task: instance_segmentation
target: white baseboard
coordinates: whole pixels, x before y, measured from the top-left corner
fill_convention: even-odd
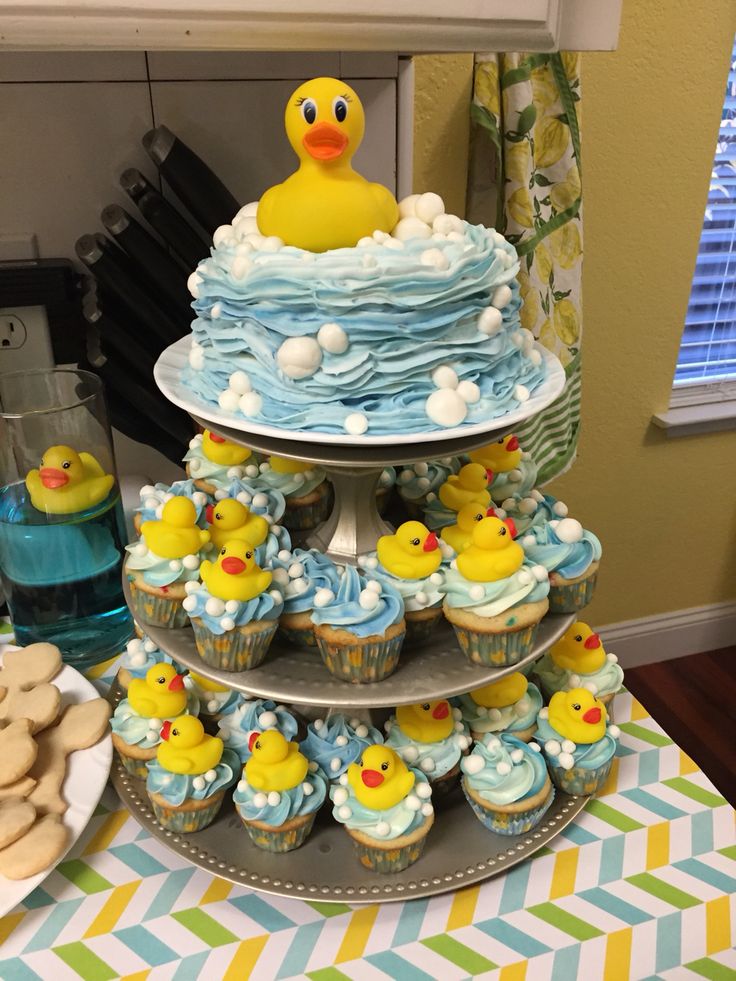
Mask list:
[[[607,650],[617,655],[624,669],[707,651],[715,650],[736,644],[736,602],[726,602],[676,611],[643,618],[610,624],[599,628]]]

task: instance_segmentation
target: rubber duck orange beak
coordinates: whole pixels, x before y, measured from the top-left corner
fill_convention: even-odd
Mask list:
[[[517,538],[517,530],[514,521],[510,518],[504,519],[504,523],[507,527],[510,533],[512,538]]]
[[[426,552],[430,552],[438,548],[438,539],[436,534],[433,530],[427,537],[423,545],[423,550]]]
[[[184,677],[180,674],[176,674],[171,680],[167,688],[171,691],[181,691],[184,687]]]
[[[172,724],[170,720],[166,720],[163,724],[159,734],[161,739],[165,741],[169,740],[171,729]]]
[[[376,788],[384,781],[384,777],[380,772],[373,770],[363,770],[361,773],[361,777],[365,786],[371,788]]]
[[[348,138],[339,128],[328,122],[319,122],[310,127],[302,141],[307,152],[316,160],[325,161],[335,159],[343,153],[348,143]]]
[[[585,648],[591,650],[599,648],[601,645],[599,634],[593,633],[585,640],[584,645]]]
[[[519,448],[519,442],[517,436],[512,436],[508,441],[506,445],[506,449],[510,452],[515,451]]]
[[[231,575],[236,575],[240,574],[246,570],[246,565],[244,561],[234,556],[228,556],[222,560],[221,567],[224,572]]]
[[[260,734],[258,731],[253,731],[250,735],[248,741],[248,747],[252,754],[254,745]]]
[[[62,470],[50,467],[41,467],[39,474],[42,484],[48,489],[57,489],[66,485],[69,481],[68,475]]]
[[[210,504],[206,506],[205,513],[206,522],[209,524],[213,524],[214,510],[214,505]]]
[[[582,718],[585,723],[596,724],[601,720],[601,708],[595,706],[586,711]]]
[[[445,701],[441,701],[435,708],[432,713],[433,718],[440,720],[444,719],[448,716],[449,712],[449,704]]]
[[[491,507],[489,507],[486,511],[486,517],[495,517],[496,515],[495,509]]]
[[[489,485],[492,481],[494,477],[494,472],[486,467],[486,478]]]
[[[210,437],[211,441],[218,444],[222,444],[226,442],[225,438],[217,434],[210,431]]]

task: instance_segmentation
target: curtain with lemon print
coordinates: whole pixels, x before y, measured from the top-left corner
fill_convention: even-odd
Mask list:
[[[521,322],[542,344],[556,354],[565,368],[567,381],[564,393],[552,406],[517,431],[523,448],[531,452],[540,467],[540,483],[560,474],[575,458],[580,419],[582,226],[579,112],[580,93],[579,54],[570,53],[540,54],[476,54],[472,111],[473,131],[468,200],[468,219],[497,227],[515,246],[520,256]]]

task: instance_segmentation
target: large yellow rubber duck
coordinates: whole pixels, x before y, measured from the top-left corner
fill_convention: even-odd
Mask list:
[[[245,765],[244,771],[247,782],[254,788],[265,792],[289,790],[299,785],[306,777],[308,770],[308,760],[300,751],[297,743],[288,741],[278,729],[252,733],[249,742],[252,754]]]
[[[414,786],[415,777],[398,754],[386,745],[373,745],[366,748],[358,762],[350,765],[347,772],[348,780],[358,801],[365,806],[373,810],[381,811],[389,809],[405,798]]]
[[[466,579],[476,582],[493,582],[510,576],[520,568],[524,560],[524,550],[513,538],[515,530],[511,519],[501,520],[495,516],[485,518],[476,524],[472,534],[472,544],[457,556],[457,568]]]
[[[101,502],[109,495],[114,483],[114,476],[105,473],[96,459],[86,451],[80,453],[65,444],[49,447],[43,455],[40,468],[28,472],[25,482],[34,509],[50,514],[69,514],[83,511]]]
[[[259,202],[257,213],[258,228],[262,235],[279,237],[288,245],[315,252],[356,246],[360,238],[372,235],[375,230],[390,232],[399,220],[398,204],[392,194],[382,185],[370,182],[353,170],[351,160],[363,138],[365,123],[363,108],[357,94],[343,81],[323,76],[300,85],[288,100],[284,116],[287,137],[300,162],[299,169],[282,183],[268,189]]]
[[[488,708],[501,708],[512,705],[526,695],[528,684],[527,678],[521,672],[515,672],[497,681],[474,690],[469,693],[472,700],[478,705]]]
[[[575,673],[584,674],[591,674],[599,670],[606,662],[606,654],[598,634],[594,632],[590,626],[581,621],[577,621],[564,633],[562,637],[550,650],[550,655],[555,664],[559,667]]]
[[[232,442],[217,434],[205,428],[201,447],[204,456],[212,462],[228,467],[241,465],[251,457],[252,452],[249,448]]]
[[[256,564],[254,548],[245,542],[235,540],[226,542],[214,563],[208,560],[203,561],[200,568],[200,576],[211,595],[225,601],[234,600],[245,602],[260,594],[270,586],[272,579],[272,573],[262,569]]]
[[[607,715],[606,706],[587,689],[577,688],[568,691],[558,691],[552,697],[549,704],[548,720],[550,725],[562,736],[578,744],[589,744],[601,739],[605,735]]]
[[[438,495],[441,502],[448,509],[459,512],[464,505],[471,503],[476,503],[486,506],[490,506],[491,496],[487,489],[490,480],[492,476],[480,463],[470,463],[463,466],[457,474],[451,474],[439,488]]]
[[[188,555],[197,553],[210,539],[210,533],[199,528],[196,523],[197,518],[195,506],[190,499],[182,496],[175,496],[164,504],[161,519],[143,522],[141,526],[141,536],[147,546],[154,554],[166,559],[181,559]]]
[[[458,553],[462,552],[472,544],[472,533],[477,523],[487,517],[494,516],[494,510],[478,503],[472,502],[463,506],[457,513],[457,522],[442,529],[439,536]]]
[[[484,447],[471,451],[468,455],[472,461],[480,464],[494,473],[506,473],[519,467],[522,457],[522,453],[518,439],[515,435],[509,435]]]
[[[314,468],[314,464],[293,459],[272,455],[269,460],[272,470],[278,473],[286,474],[303,473]]]
[[[405,579],[424,579],[438,570],[442,560],[436,533],[429,531],[425,525],[418,521],[412,520],[401,524],[393,535],[385,535],[378,539],[376,550],[379,561],[384,568],[393,575]]]
[[[400,706],[396,710],[396,719],[403,733],[411,739],[425,743],[439,742],[450,736],[454,730],[454,720],[449,702],[445,700],[435,700],[417,704]]]
[[[207,735],[201,722],[195,716],[184,715],[174,721],[165,721],[160,732],[162,741],[157,748],[157,760],[164,769],[176,774],[199,775],[215,768],[221,760],[224,744],[220,738]]]
[[[269,525],[264,517],[251,513],[247,507],[234,498],[226,498],[206,507],[206,519],[208,523],[211,540],[218,548],[222,548],[228,541],[240,540],[254,547],[261,545],[268,537]]]
[[[187,706],[187,692],[184,685],[184,676],[179,674],[170,663],[157,663],[150,668],[143,679],[132,679],[128,687],[127,698],[134,711],[142,717],[166,719],[178,716],[184,712]]]

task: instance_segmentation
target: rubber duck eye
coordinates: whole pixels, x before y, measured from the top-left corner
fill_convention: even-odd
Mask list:
[[[174,736],[178,736],[179,734],[179,730],[177,729],[173,729],[170,733]]]
[[[165,678],[162,676],[161,676],[157,679],[157,683],[160,684],[165,684]]]
[[[499,535],[503,537],[507,534],[507,530],[505,526],[499,530]]]
[[[307,98],[301,105],[301,110],[303,117],[307,124],[311,125],[315,122],[317,115],[317,107],[313,100]]]
[[[429,703],[425,703],[421,705],[422,710],[425,711],[429,711],[430,707],[430,705]]]
[[[260,749],[261,747],[260,741],[258,740],[256,740],[254,748],[256,749]]]
[[[246,559],[250,559],[252,556],[252,552],[248,551],[245,554]]]
[[[415,546],[420,544],[420,540],[417,536],[417,538],[413,538],[411,541],[411,544]]]
[[[582,640],[582,635],[578,634],[579,635],[575,635],[574,640],[577,642],[581,642]]]
[[[579,703],[573,703],[572,706],[573,709],[580,712],[581,706]]]
[[[475,522],[479,522],[484,519],[484,515],[482,512],[478,512],[474,517]]]
[[[227,548],[223,547],[220,552],[221,555],[225,555],[226,553],[226,549]]]
[[[68,469],[71,465],[71,461],[65,461],[61,464],[63,469]]]
[[[221,520],[222,516],[219,512],[214,514],[216,515],[214,516],[216,520]]]
[[[361,767],[361,769],[364,765],[363,759],[361,758],[358,762],[359,767]]]
[[[504,438],[502,438],[497,441],[501,446],[504,442]]]
[[[343,122],[347,116],[348,110],[347,102],[344,97],[338,96],[333,100],[333,110],[335,117],[338,122]]]
[[[385,762],[381,764],[381,770],[383,771],[387,771],[389,768],[389,764],[386,762]]]

